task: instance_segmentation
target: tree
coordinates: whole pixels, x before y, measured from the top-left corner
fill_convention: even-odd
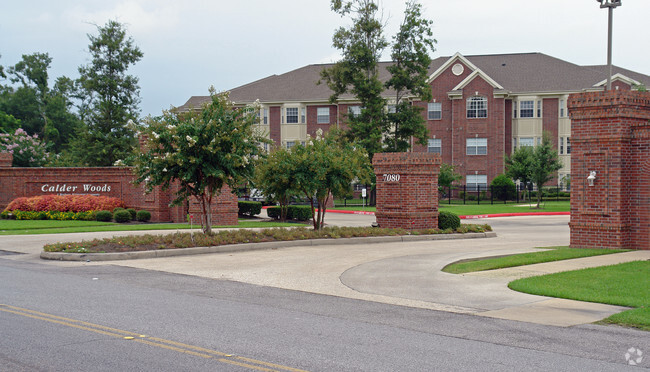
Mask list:
[[[296,145],[291,150],[294,189],[298,191],[309,200],[312,210],[312,220],[315,231],[322,229],[326,212],[326,206],[331,195],[350,187],[351,183],[355,180],[368,183],[372,170],[366,151],[342,139],[337,131],[332,131],[324,138],[320,136],[323,131],[319,131],[316,138],[308,141],[305,145]],[[317,203],[319,210],[315,209]]]
[[[288,206],[291,198],[296,194],[294,180],[294,164],[292,160],[290,151],[284,147],[280,147],[273,150],[264,161],[259,164],[256,168],[256,174],[254,184],[257,189],[266,197],[267,201],[273,201],[278,202],[280,209],[280,220],[285,221],[287,217]]]
[[[254,113],[260,107],[234,107],[227,93],[216,94],[212,87],[210,91],[211,100],[199,110],[184,112],[165,111],[161,117],[148,119],[146,132],[147,138],[144,151],[137,158],[135,170],[137,183],[145,183],[146,188],[150,193],[154,186],[160,185],[167,190],[173,182],[180,186],[173,204],[178,206],[189,197],[194,197],[199,201],[201,208],[201,225],[204,233],[211,234],[212,202],[226,184],[233,191],[253,178],[255,158],[261,154],[260,142],[267,142],[255,129],[257,119]]]
[[[492,180],[490,184],[492,196],[493,196],[500,200],[505,201],[514,197],[516,192],[516,186],[514,182],[508,176],[504,174],[500,174]]]
[[[37,134],[31,136],[21,128],[17,128],[15,132],[11,134],[7,133],[0,133],[0,152],[6,152],[13,155],[12,166],[19,167],[37,167],[42,166],[47,162],[49,155],[45,146],[39,138]]]
[[[80,78],[78,84],[88,99],[87,127],[76,142],[74,151],[84,164],[94,166],[108,166],[119,160],[127,159],[137,144],[135,133],[137,128],[128,123],[138,122],[140,100],[138,78],[128,74],[128,69],[143,57],[143,53],[134,43],[133,39],[127,36],[124,26],[117,21],[109,20],[104,27],[97,26],[98,36],[88,35],[90,44],[88,48],[92,59],[89,65],[79,67]]]
[[[348,92],[352,93],[359,101],[361,109],[360,113],[349,113],[347,137],[355,141],[367,151],[371,160],[375,153],[383,151],[382,136],[388,129],[388,122],[384,113],[385,101],[382,95],[384,87],[379,77],[378,64],[381,54],[388,44],[383,35],[383,24],[378,15],[379,8],[373,0],[352,0],[348,1],[331,0],[331,9],[343,17],[348,15],[352,16],[353,24],[348,28],[342,27],[335,31],[333,38],[333,45],[342,52],[343,58],[332,67],[324,69],[321,73],[321,82],[325,81],[333,92],[330,98],[330,102],[335,103],[341,95]]]
[[[410,139],[415,138],[419,144],[426,145],[428,137],[428,131],[421,113],[422,108],[411,104],[408,98],[417,97],[422,101],[426,102],[432,99],[431,87],[427,82],[429,74],[428,69],[431,62],[428,50],[435,51],[434,44],[436,40],[432,38],[431,21],[422,18],[421,5],[414,1],[408,1],[406,7],[404,18],[397,34],[393,37],[392,54],[393,64],[387,67],[392,77],[386,82],[386,88],[393,90],[396,104],[394,112],[388,112],[388,120],[393,126],[393,131],[386,136],[387,149],[394,151],[401,152],[408,150],[411,146]]]
[[[452,183],[462,180],[462,175],[455,172],[455,166],[446,163],[442,163],[440,169],[438,180],[439,190],[443,191],[451,187]]]
[[[558,158],[558,153],[553,147],[549,132],[544,132],[543,137],[542,144],[534,148],[532,165],[530,179],[536,184],[538,189],[537,196],[537,208],[540,208],[542,193],[542,189],[543,185],[555,177],[557,171],[561,169],[562,165]]]
[[[544,132],[542,143],[536,147],[524,146],[520,147],[510,156],[506,156],[505,162],[507,169],[505,174],[514,179],[518,179],[525,184],[532,182],[538,187],[537,198],[537,204],[536,208],[540,208],[543,185],[552,179],[557,171],[563,167],[559,160],[557,151],[553,148],[549,132]]]

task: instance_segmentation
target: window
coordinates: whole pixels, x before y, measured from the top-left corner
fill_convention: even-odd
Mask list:
[[[487,138],[467,138],[466,143],[466,155],[487,155]]]
[[[565,154],[564,152],[565,148],[564,144],[565,140],[565,137],[560,137],[559,146],[559,153],[560,155],[564,155]]]
[[[512,106],[513,104],[513,118],[517,118],[517,107],[518,103],[517,101],[513,101]]]
[[[289,124],[293,124],[298,123],[298,108],[287,108],[285,109],[286,113],[286,123]]]
[[[519,145],[520,147],[527,146],[534,146],[534,137],[523,137],[519,139]]]
[[[540,118],[542,117],[542,101],[537,101],[537,117]]]
[[[349,106],[348,109],[349,116],[350,115],[354,117],[358,117],[361,113],[361,107],[359,106]]]
[[[269,112],[268,108],[264,108],[263,111],[263,124],[268,124],[268,116]]]
[[[521,101],[520,104],[520,117],[523,118],[530,118],[534,117],[534,101],[530,100],[532,101]]]
[[[433,103],[428,103],[428,120],[440,120],[441,118],[441,103],[431,102]]]
[[[437,139],[433,138],[435,139],[428,139],[428,141],[427,152],[441,154],[441,139]]]
[[[329,107],[318,107],[317,110],[317,123],[320,124],[328,124],[330,120],[330,118]]]
[[[466,178],[466,185],[467,191],[473,191],[486,190],[487,188],[487,175],[467,175]]]
[[[387,105],[387,112],[390,113],[396,113],[396,105],[394,105],[390,104],[392,105]]]
[[[571,148],[570,137],[566,137],[566,154],[571,154]]]
[[[294,141],[287,141],[286,144],[286,148],[289,149],[290,149],[295,146],[296,142]]]
[[[306,123],[306,109],[307,108],[303,107],[301,109],[301,123]]]
[[[562,99],[562,100],[559,101],[559,117],[565,117],[566,113],[566,101]]]
[[[467,118],[487,118],[487,97],[471,97],[467,99]]]

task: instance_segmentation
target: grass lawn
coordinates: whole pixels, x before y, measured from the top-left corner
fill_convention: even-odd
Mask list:
[[[580,249],[564,247],[553,247],[549,250],[491,258],[454,263],[450,264],[443,268],[444,272],[457,274],[470,272],[490,270],[527,265],[548,262],[577,258],[624,252],[624,250],[586,249]]]
[[[631,307],[636,308],[612,316],[604,320],[603,323],[612,323],[639,328],[650,331],[650,261],[637,261],[608,266],[584,269],[516,280],[509,284],[509,288],[518,291],[531,294],[607,304]]]
[[[68,221],[46,220],[0,220],[0,235],[50,234],[61,233],[91,232],[108,231],[130,231],[153,230],[167,230],[190,229],[190,224],[158,223],[132,224],[122,224],[105,222],[89,221]],[[295,227],[299,224],[293,223],[267,222],[242,219],[237,226],[214,226],[214,228],[226,228],[230,227],[247,228]],[[200,225],[193,224],[192,228],[200,228]]]
[[[441,202],[439,205],[439,211],[449,211],[458,215],[480,215],[487,214],[510,213],[541,212],[570,212],[570,201],[551,201],[543,203],[540,209],[534,208],[536,204],[527,204],[523,203],[519,204],[505,204],[501,203],[489,204],[489,201],[477,205],[475,201],[471,204],[445,204]],[[376,207],[351,207],[353,206],[343,207],[339,206],[331,209],[344,210],[367,211],[376,211]]]

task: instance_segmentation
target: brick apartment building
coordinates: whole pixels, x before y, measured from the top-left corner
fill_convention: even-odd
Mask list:
[[[453,56],[434,59],[429,66],[430,75],[429,80],[433,95],[432,102],[422,102],[416,97],[409,98],[414,104],[422,107],[430,134],[427,146],[414,145],[413,152],[440,152],[443,163],[454,164],[468,186],[485,188],[494,177],[504,172],[504,154],[509,154],[519,146],[534,146],[541,143],[543,132],[550,132],[563,165],[558,175],[558,183],[570,174],[571,124],[566,107],[569,94],[602,90],[606,84],[607,65],[581,66],[540,53],[532,53],[464,56],[458,53]],[[237,104],[247,104],[259,100],[261,104],[259,126],[276,144],[287,147],[304,142],[320,128],[326,131],[333,126],[344,127],[346,114],[358,112],[361,108],[351,95],[342,95],[335,104],[328,103],[331,92],[326,84],[317,84],[321,70],[332,65],[310,65],[279,75],[273,75],[230,90],[230,98]],[[650,76],[614,66],[612,89],[629,90],[641,86],[650,86]],[[208,96],[193,96],[178,110],[188,110],[209,100]],[[379,69],[380,80],[385,81],[390,77],[385,67],[391,62],[381,62]],[[386,90],[385,95],[389,110],[391,103],[391,92]]]

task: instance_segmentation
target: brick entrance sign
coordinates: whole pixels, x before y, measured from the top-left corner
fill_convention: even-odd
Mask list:
[[[571,140],[572,144],[571,165],[572,175],[571,188],[571,247],[650,249],[650,93],[631,91],[611,91],[607,92],[593,92],[571,95],[568,103],[572,128]]]
[[[379,226],[383,228],[400,228],[413,229],[438,228],[438,178],[441,161],[440,155],[429,153],[380,153],[374,155],[373,164],[376,176],[377,194],[376,204],[377,208],[375,215]]]
[[[0,153],[0,212],[15,198],[52,194],[56,195],[77,194],[99,195],[119,198],[124,201],[129,208],[149,210],[152,214],[152,222],[186,222],[186,217],[188,213],[198,214],[200,207],[198,203],[193,200],[183,206],[169,207],[169,203],[174,199],[177,188],[172,185],[169,190],[163,191],[160,187],[156,187],[152,193],[145,194],[143,185],[138,186],[131,184],[135,177],[132,168],[128,167],[56,168],[12,168],[12,154]],[[237,225],[237,197],[227,189],[214,202],[212,222],[217,225]],[[199,221],[199,217],[195,216],[193,221]]]

